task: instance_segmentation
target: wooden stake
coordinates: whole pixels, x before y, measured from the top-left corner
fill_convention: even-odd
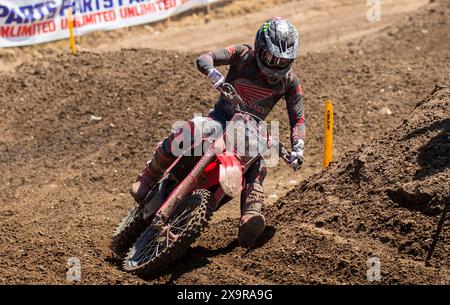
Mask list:
[[[76,52],[75,39],[73,29],[73,22],[72,7],[70,7],[68,13],[68,21],[70,37],[70,44],[72,51],[73,54],[76,55],[77,51]]]
[[[324,130],[324,153],[323,166],[324,168],[328,167],[333,157],[333,109],[331,100],[327,100],[325,107]]]

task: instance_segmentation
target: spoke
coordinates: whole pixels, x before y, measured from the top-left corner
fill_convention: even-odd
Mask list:
[[[148,255],[145,256],[145,260],[144,263],[145,263],[152,260],[155,256],[155,252],[157,251],[157,246],[154,246],[152,251],[146,254]]]
[[[145,245],[142,249],[142,251],[141,249],[137,258],[139,259],[137,260],[140,260],[147,254],[148,250],[151,245],[152,244],[149,244]]]
[[[151,251],[147,251],[145,252],[143,257],[141,261],[143,263],[145,263],[152,259],[154,256],[154,254],[157,248],[157,246],[153,246],[152,248],[151,246]]]
[[[138,257],[139,260],[145,259],[147,258],[150,251],[156,247],[154,244],[154,242],[147,244],[141,252],[139,256]]]
[[[137,260],[140,261],[138,262],[144,261],[146,260],[149,254],[149,251],[150,247],[147,247],[143,250],[142,250],[138,256]]]
[[[190,205],[185,208],[187,209],[185,209],[180,213],[179,217],[186,215],[187,213],[191,213],[193,210],[197,208],[197,205]]]
[[[176,223],[181,217],[185,217],[185,215],[192,211],[192,207],[190,208],[185,210],[173,220],[171,220],[171,223]]]
[[[173,241],[176,241],[179,237],[179,235],[175,235],[174,233],[170,232],[171,237],[172,235]]]
[[[178,215],[175,219],[170,221],[171,223],[175,223],[177,220],[178,222],[178,220],[183,214],[183,213],[179,215]]]
[[[168,249],[170,240],[169,238],[170,228],[169,229],[168,227],[166,236],[167,246],[166,246]]]
[[[171,223],[177,223],[181,222],[181,221],[186,219],[186,218],[191,216],[191,213],[190,213],[186,215],[185,215],[181,218],[177,219],[176,222],[174,221]],[[192,212],[194,211],[189,211]]]
[[[171,228],[182,231],[186,229],[182,227],[174,226],[172,224]]]
[[[143,248],[140,252],[137,258],[140,262],[142,261],[146,261],[149,256],[153,256],[155,246],[155,242],[157,237],[157,233],[156,235],[153,229],[151,238],[147,238],[147,242]]]

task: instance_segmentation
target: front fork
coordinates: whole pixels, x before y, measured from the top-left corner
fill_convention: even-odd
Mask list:
[[[199,161],[186,177],[174,190],[170,195],[165,202],[157,212],[151,226],[161,229],[166,225],[170,217],[177,209],[182,201],[190,194],[195,190],[198,184],[198,179],[203,173],[208,165],[214,161],[215,161],[216,157],[214,149],[214,145],[209,147],[209,148]]]

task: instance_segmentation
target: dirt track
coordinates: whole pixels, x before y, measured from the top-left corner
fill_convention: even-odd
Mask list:
[[[215,9],[211,15],[207,15],[201,10],[191,16],[178,17],[169,23],[165,21],[154,24],[109,32],[97,32],[77,39],[77,46],[79,50],[100,52],[111,51],[117,51],[123,48],[154,48],[162,50],[168,50],[198,52],[239,42],[253,44],[255,29],[270,16],[286,16],[301,27],[302,46],[300,50],[301,55],[309,52],[328,51],[340,48],[348,42],[354,41],[364,36],[369,36],[401,19],[405,13],[413,11],[426,4],[428,0],[383,0],[382,17],[379,22],[368,22],[366,14],[368,8],[365,1],[357,0],[302,0],[298,1],[280,0],[236,0]],[[40,57],[58,53],[69,48],[67,40],[24,48],[0,49],[0,71],[9,71],[17,65],[28,59],[35,60]]]
[[[366,259],[371,256],[379,256],[382,262],[383,283],[449,283],[449,228],[445,221],[428,267],[424,265],[437,226],[449,194],[448,144],[449,90],[443,90],[411,112],[419,100],[427,96],[438,81],[450,75],[449,2],[443,1],[430,5],[409,16],[399,16],[396,21],[380,31],[347,43],[330,53],[310,53],[302,56],[296,66],[305,87],[308,126],[307,143],[307,166],[296,180],[321,172],[322,110],[324,96],[332,95],[335,105],[335,155],[338,162],[327,172],[313,176],[297,186],[290,185],[293,174],[284,166],[271,170],[266,185],[267,193],[280,195],[292,188],[287,197],[267,207],[269,226],[259,248],[247,253],[236,245],[237,208],[233,202],[218,212],[211,227],[173,270],[149,283],[365,283]],[[0,124],[0,220],[0,283],[65,283],[66,262],[69,257],[78,257],[82,260],[83,283],[148,283],[120,270],[108,247],[110,234],[131,203],[127,190],[154,145],[169,132],[172,122],[209,109],[216,95],[192,65],[197,54],[141,49],[103,53],[82,53],[75,58],[65,54],[20,66],[17,72],[0,78],[0,95],[2,120]],[[270,118],[281,119],[283,131],[287,131],[284,106],[278,105]],[[420,203],[406,206],[416,196],[430,202],[431,214]],[[439,164],[430,168],[420,162],[428,162],[427,152],[435,153]],[[348,152],[385,134],[381,139],[355,153]],[[384,106],[392,111],[391,115],[382,114]],[[100,121],[92,120],[91,115],[103,117]],[[408,124],[398,125],[406,116]],[[174,107],[181,110],[176,114],[170,112]],[[403,141],[410,133],[418,135]]]
[[[301,1],[277,1],[286,2],[275,6],[262,7],[245,15],[230,16],[224,12],[225,18],[219,18],[209,19],[202,16],[175,25],[161,31],[151,28],[137,30],[133,35],[127,35],[113,40],[105,37],[106,42],[95,45],[95,50],[108,51],[124,47],[137,48],[149,47],[166,50],[189,51],[197,52],[232,44],[238,41],[252,45],[255,34],[255,29],[266,20],[268,16],[285,16],[301,27],[301,37],[303,43],[300,54],[334,49],[340,44],[371,34],[391,24],[400,18],[402,14],[410,12],[426,4],[427,0],[412,1],[406,0],[387,0],[383,1],[381,21],[376,23],[368,22],[366,14],[368,8],[365,1],[353,0],[305,0]],[[240,6],[246,6],[246,1],[234,4],[238,10]],[[86,48],[93,49],[87,40]],[[252,3],[257,4],[259,0]]]

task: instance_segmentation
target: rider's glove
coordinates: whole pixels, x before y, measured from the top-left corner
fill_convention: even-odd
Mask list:
[[[224,77],[220,71],[214,68],[213,68],[209,70],[207,77],[211,82],[214,89],[216,89],[222,85],[225,79],[224,78]]]
[[[301,138],[300,141],[299,139],[293,146],[293,150],[291,153],[290,159],[289,160],[290,166],[296,170],[300,169],[301,167],[304,162],[304,142]]]

